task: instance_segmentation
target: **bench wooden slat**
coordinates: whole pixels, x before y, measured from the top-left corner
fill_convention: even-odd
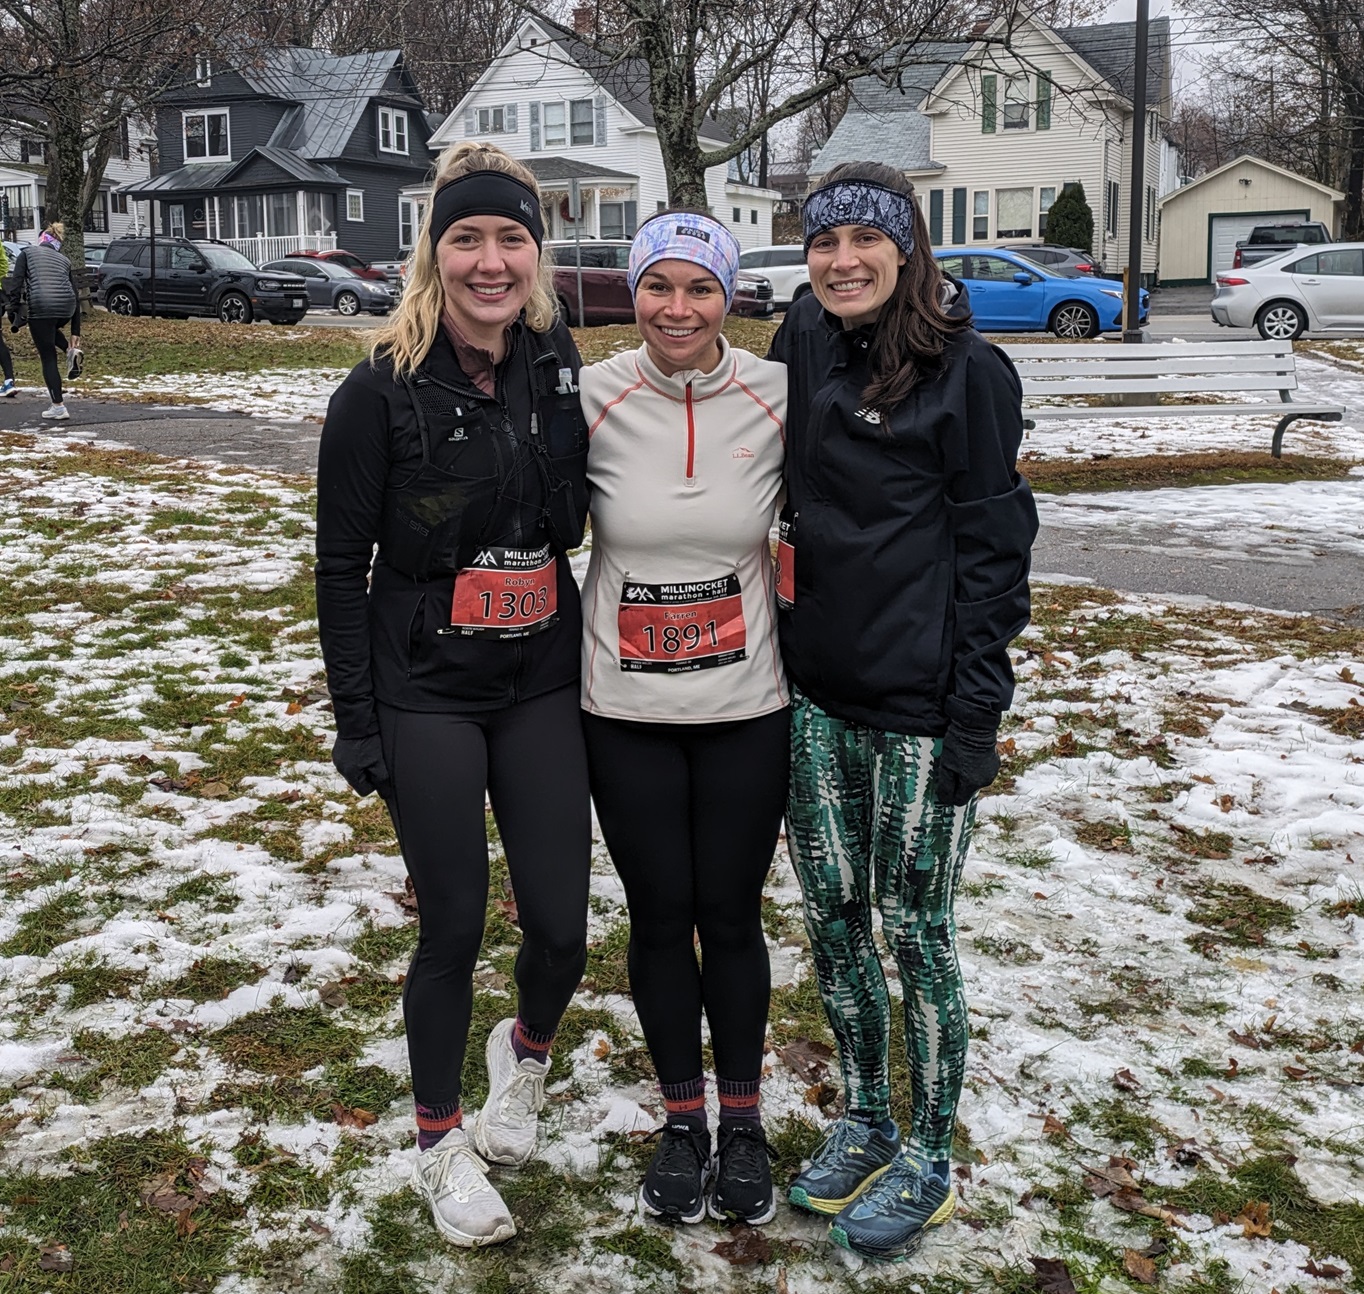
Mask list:
[[[1152,394],[1186,392],[1237,391],[1241,392],[1290,390],[1296,387],[1296,378],[1288,375],[1239,375],[1234,383],[1211,380],[1205,377],[1114,378],[1075,378],[1060,382],[1042,382],[1029,378],[1023,378],[1023,391],[1026,396],[1048,395],[1067,396],[1099,394]]]
[[[1023,411],[1027,420],[1112,419],[1128,418],[1138,420],[1154,417],[1254,415],[1279,417],[1287,413],[1310,420],[1339,421],[1345,412],[1342,406],[1284,404],[1275,401],[1258,404],[1237,403],[1212,405],[1110,406],[1097,407],[1075,406],[1026,406]]]
[[[1272,373],[1294,374],[1295,366],[1292,360],[1278,362],[1262,357],[1248,358],[1219,358],[1214,360],[1170,358],[1154,362],[1134,362],[1070,360],[1043,362],[1030,359],[1016,361],[1015,366],[1021,377],[1039,379],[1085,376],[1121,378],[1127,376],[1155,376],[1165,374],[1207,374],[1210,381],[1221,374]]]
[[[1002,347],[1011,358],[1076,358],[1121,360],[1131,358],[1135,351],[1154,356],[1182,357],[1191,356],[1207,357],[1223,354],[1231,356],[1270,355],[1292,357],[1294,353],[1291,344],[1271,341],[1194,342],[1192,343],[1156,343],[1137,346],[1118,343],[1031,343],[1007,344]]]

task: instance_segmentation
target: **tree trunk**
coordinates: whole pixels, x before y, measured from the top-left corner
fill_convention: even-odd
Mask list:
[[[1341,236],[1344,241],[1358,241],[1364,233],[1364,95],[1350,93],[1345,97],[1350,123],[1348,130],[1348,161],[1345,188],[1345,200]]]

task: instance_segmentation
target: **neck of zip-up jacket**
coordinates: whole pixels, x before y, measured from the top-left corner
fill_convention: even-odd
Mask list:
[[[684,484],[689,487],[693,487],[696,482],[695,469],[695,426],[693,400],[692,383],[688,380],[685,390],[685,400],[687,420],[687,449],[685,479]]]

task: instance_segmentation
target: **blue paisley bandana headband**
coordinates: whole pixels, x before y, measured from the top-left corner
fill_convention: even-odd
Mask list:
[[[736,288],[741,248],[736,237],[713,217],[685,212],[674,212],[656,215],[640,227],[631,246],[628,267],[628,286],[633,299],[640,279],[649,267],[659,261],[673,259],[695,263],[714,275],[724,290],[727,310],[732,301]]]
[[[913,232],[914,198],[872,182],[859,180],[838,182],[819,188],[806,199],[803,211],[805,249],[807,253],[813,240],[820,234],[832,228],[849,225],[864,226],[878,230],[892,239],[907,257],[911,254],[915,245]]]

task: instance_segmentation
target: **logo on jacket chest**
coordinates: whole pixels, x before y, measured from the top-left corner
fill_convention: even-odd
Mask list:
[[[873,425],[879,425],[882,420],[880,411],[871,407],[864,407],[855,411],[855,416]]]
[[[732,459],[752,459],[756,457],[755,453],[746,447],[741,446],[732,451]]]

